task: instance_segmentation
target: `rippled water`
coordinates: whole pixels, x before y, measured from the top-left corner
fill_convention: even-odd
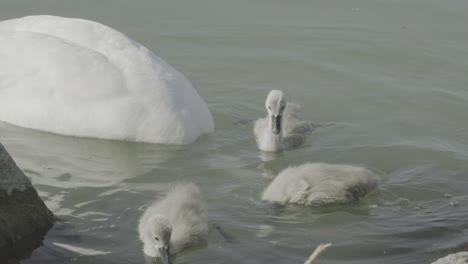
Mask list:
[[[66,137],[23,129],[0,122],[0,139],[32,181],[49,207],[61,220],[49,233],[42,245],[25,264],[54,263],[141,263],[145,261],[136,229],[137,220],[148,203],[165,195],[172,184],[180,180],[190,180],[201,186],[207,199],[211,222],[218,224],[235,239],[227,241],[215,231],[211,233],[207,247],[183,253],[177,257],[176,263],[302,263],[319,243],[330,242],[334,245],[319,258],[319,263],[428,263],[442,256],[468,247],[468,46],[468,2],[463,0],[438,1],[434,0],[280,1],[223,1],[211,0],[189,1],[51,1],[0,0],[0,20],[32,14],[51,14],[95,20],[121,31],[148,47],[185,74],[194,84],[209,106],[215,120],[216,132],[188,146],[166,146]],[[291,165],[310,161],[359,164],[379,172],[381,180],[379,190],[360,203],[339,207],[309,208],[294,206],[278,208],[260,201],[260,193],[277,172]],[[307,146],[273,156],[256,151],[250,124],[235,123],[264,115],[263,101],[271,88],[283,89],[290,100],[301,103],[306,117],[311,121],[332,125],[316,130]]]

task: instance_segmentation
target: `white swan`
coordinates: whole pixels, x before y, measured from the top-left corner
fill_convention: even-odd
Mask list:
[[[208,226],[207,213],[201,191],[194,183],[181,183],[174,188],[163,200],[155,203],[148,207],[139,220],[139,238],[144,244],[143,250],[145,254],[151,257],[160,257],[164,264],[171,264],[173,255],[188,247],[199,243],[206,240],[208,235]]]
[[[468,262],[468,252],[459,252],[457,253],[451,254],[445,257],[441,258],[431,264],[467,264]]]
[[[16,125],[64,135],[169,144],[187,144],[193,142],[202,134],[212,132],[214,128],[212,117],[206,105],[192,85],[183,75],[146,48],[123,34],[104,25],[92,21],[52,16],[30,16],[0,22],[0,120]]]
[[[282,204],[293,203],[305,205],[312,205],[316,206],[330,204],[342,204],[361,199],[377,186],[377,178],[372,172],[364,168],[350,165],[339,165],[320,163],[308,163],[295,167],[290,167],[282,171],[270,184],[264,191],[262,196],[262,200]]]
[[[283,149],[293,148],[302,145],[313,130],[312,124],[305,121],[301,118],[300,110],[300,106],[296,104],[286,102],[283,92],[278,90],[272,90],[268,95],[265,104],[268,114],[265,118],[261,118],[256,121],[254,125],[254,134],[259,149],[265,151],[279,151]]]

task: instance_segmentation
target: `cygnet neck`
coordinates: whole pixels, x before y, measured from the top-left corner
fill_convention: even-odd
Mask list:
[[[275,151],[282,150],[283,148],[283,130],[281,129],[279,133],[276,136],[273,132],[272,128],[273,124],[272,122],[272,118],[268,118],[268,125],[266,130],[262,144],[262,149],[266,151]]]

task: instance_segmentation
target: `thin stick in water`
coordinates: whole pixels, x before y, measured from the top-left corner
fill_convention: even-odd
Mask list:
[[[321,244],[318,246],[316,248],[312,254],[310,256],[304,263],[305,264],[313,264],[313,261],[323,252],[329,247],[333,244],[329,243],[327,244]]]

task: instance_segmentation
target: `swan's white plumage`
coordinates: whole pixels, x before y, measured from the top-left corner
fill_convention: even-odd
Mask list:
[[[457,253],[451,254],[445,257],[441,258],[431,264],[468,264],[468,252],[459,252]]]
[[[377,186],[377,178],[372,172],[359,166],[318,163],[308,163],[295,167],[290,167],[282,171],[270,184],[264,191],[262,196],[262,200],[273,202],[281,204],[293,203],[305,205],[314,205],[341,204],[357,200],[363,197]]]
[[[206,105],[191,84],[183,75],[146,48],[121,33],[101,24],[91,21],[51,16],[30,16],[0,22],[0,120],[20,126],[66,135],[169,144],[184,144],[193,142],[202,134],[212,132],[214,128],[212,117]]]
[[[282,114],[282,131],[277,135],[273,135],[270,122],[271,114],[278,114],[280,109],[274,109],[279,105],[278,101],[285,101],[283,92],[278,90],[272,90],[267,97],[265,104],[268,114],[266,117],[256,120],[254,127],[254,135],[259,149],[265,151],[278,151],[280,150],[298,147],[304,143],[310,135],[313,130],[312,124],[304,120],[302,117],[299,104],[289,102],[285,103],[285,108]]]
[[[144,253],[149,256],[156,257],[160,254],[153,248],[154,236],[150,233],[153,230],[151,218],[155,216],[163,216],[172,228],[172,233],[170,237],[170,250],[171,254],[175,254],[187,247],[206,241],[208,234],[208,217],[204,199],[200,190],[194,183],[182,183],[173,188],[164,199],[155,203],[148,207],[139,220],[139,235],[140,239],[144,244]]]

